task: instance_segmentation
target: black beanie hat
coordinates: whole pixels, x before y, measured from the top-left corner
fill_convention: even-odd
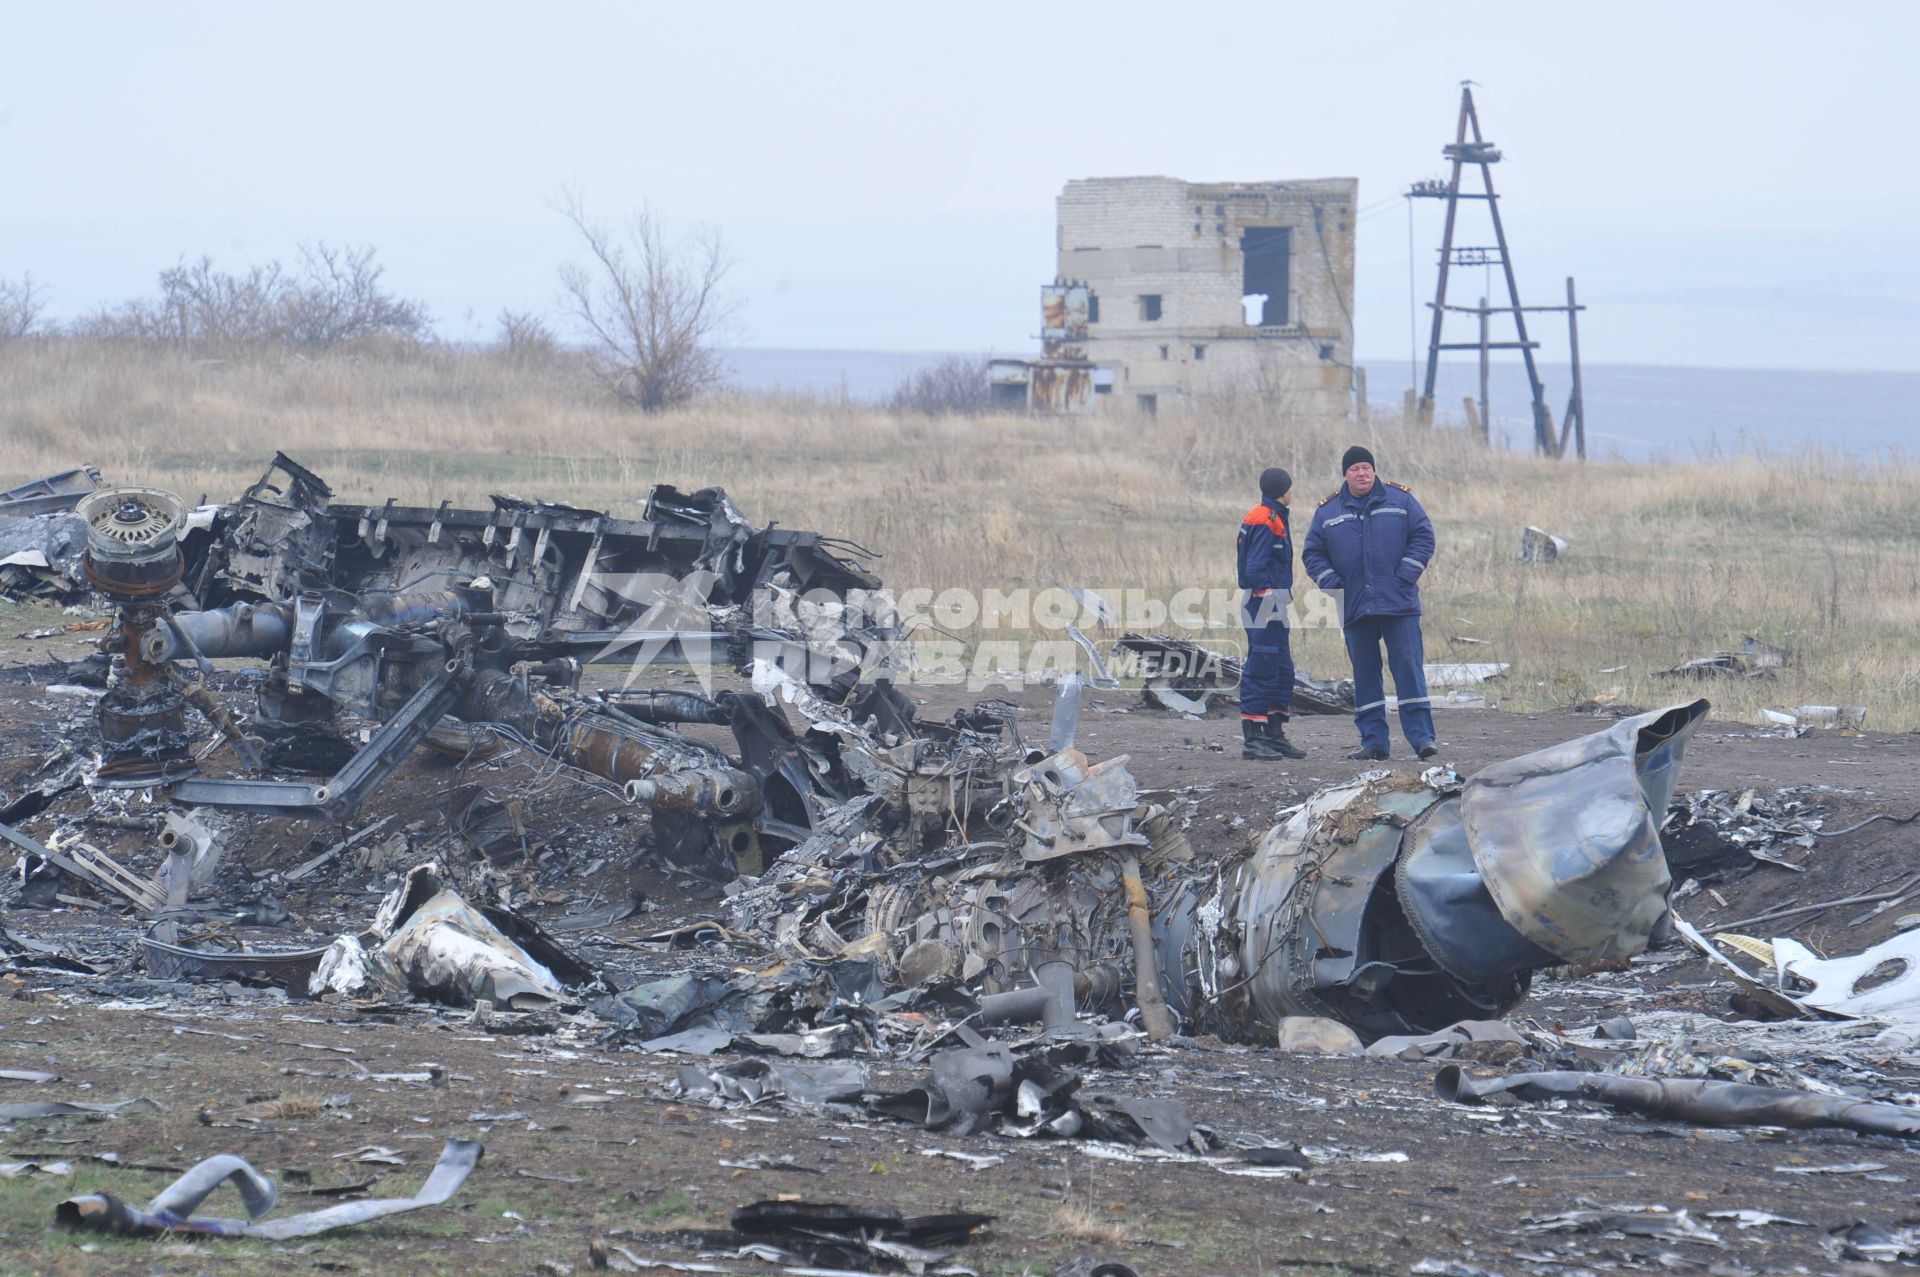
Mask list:
[[[1278,498],[1286,495],[1292,489],[1292,480],[1288,471],[1282,468],[1275,467],[1263,470],[1259,481],[1260,491],[1263,498]]]
[[[1353,465],[1360,462],[1364,462],[1370,465],[1375,465],[1373,454],[1365,447],[1360,445],[1352,445],[1343,454],[1340,467],[1342,475]]]

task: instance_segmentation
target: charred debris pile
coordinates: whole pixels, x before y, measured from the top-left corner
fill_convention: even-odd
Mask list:
[[[829,963],[857,953],[897,986],[949,981],[995,995],[1044,988],[1055,1019],[1133,1004],[1156,1038],[1185,1029],[1267,1041],[1285,1015],[1328,1015],[1375,1037],[1503,1014],[1539,967],[1633,955],[1658,936],[1669,884],[1657,834],[1686,737],[1706,709],[1702,702],[1627,721],[1600,736],[1459,781],[1443,768],[1414,781],[1380,772],[1321,792],[1232,863],[1196,863],[1169,795],[1141,792],[1123,757],[1094,762],[1073,747],[1079,684],[1066,683],[1047,748],[1029,748],[1007,707],[990,701],[927,725],[892,683],[906,649],[864,549],[819,533],[752,527],[721,490],[654,489],[639,520],[498,496],[490,510],[337,504],[320,476],[281,454],[237,502],[193,509],[163,490],[107,487],[81,495],[72,514],[84,549],[69,569],[112,609],[96,655],[68,676],[99,687],[82,781],[94,793],[150,794],[174,808],[344,822],[413,749],[428,746],[468,757],[513,744],[620,795],[643,815],[634,850],[732,883],[728,926],[801,959]],[[183,906],[216,869],[185,824],[170,876],[147,885],[102,858],[44,847],[45,862],[109,879],[144,911]],[[723,663],[750,680],[753,692],[706,694],[633,685],[650,666]],[[215,659],[259,661],[244,697],[214,695]],[[584,667],[615,662],[634,672],[620,692],[583,691]],[[1598,807],[1610,818],[1567,839],[1573,816]],[[731,750],[684,730],[695,724],[731,732]]]
[[[77,689],[72,749],[6,784],[0,833],[18,853],[17,900],[54,899],[76,878],[152,924],[128,950],[159,980],[234,980],[345,1001],[414,998],[470,1009],[476,1018],[687,1056],[680,1093],[711,1103],[862,1109],[931,1127],[1124,1140],[1183,1155],[1268,1160],[1271,1150],[1230,1150],[1168,1101],[1080,1094],[1080,1069],[1120,1067],[1147,1043],[1188,1036],[1320,1050],[1509,1061],[1524,1052],[1579,1069],[1579,1046],[1502,1026],[1543,968],[1620,965],[1672,940],[1674,879],[1660,833],[1673,807],[1692,825],[1807,834],[1803,817],[1699,797],[1675,807],[1676,774],[1707,702],[1680,703],[1474,774],[1369,772],[1314,793],[1243,851],[1213,861],[1194,855],[1181,795],[1141,786],[1123,756],[1093,761],[1074,745],[1081,683],[1064,681],[1047,743],[1025,741],[1010,705],[989,700],[927,723],[893,684],[910,654],[866,549],[823,533],[752,526],[721,490],[653,489],[640,519],[500,496],[485,510],[339,504],[322,478],[279,454],[237,501],[193,508],[163,490],[112,488],[73,493],[74,509],[9,520],[11,541],[38,545],[34,581],[71,580],[108,606],[96,655],[57,674]],[[488,874],[527,845],[515,796],[477,787],[459,800],[446,853],[407,872],[372,916],[324,946],[270,950],[212,941],[203,929],[229,840],[243,827],[345,825],[410,752],[425,747],[471,763],[511,750],[629,810],[628,855],[705,876],[723,897],[707,919],[648,939],[664,954],[699,944],[731,961],[663,965],[624,989],[514,907]],[[76,794],[100,824],[159,829],[157,873],[136,873],[82,838],[88,817],[61,813]],[[904,1093],[876,1093],[856,1059],[879,1051],[930,1062],[928,1080]],[[1669,1098],[1537,1076],[1513,1095],[1567,1095],[1655,1110]],[[710,693],[640,683],[652,671],[730,667],[752,690]],[[323,884],[379,821],[283,876]],[[1877,1010],[1817,999],[1786,999],[1782,1014],[1860,1016]],[[9,937],[16,966],[89,964]],[[1720,1120],[1768,1097],[1689,1094]],[[582,685],[595,663],[632,671],[618,691]],[[1491,1093],[1454,1074],[1441,1093],[1463,1103]],[[1874,1112],[1872,1129],[1907,1131],[1900,1115]],[[1015,1046],[987,1035],[1014,1025]]]

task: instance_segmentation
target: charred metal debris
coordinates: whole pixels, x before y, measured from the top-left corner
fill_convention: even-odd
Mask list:
[[[638,812],[637,852],[728,886],[725,928],[808,970],[865,968],[842,1002],[866,1005],[892,991],[947,987],[1018,1002],[1027,1017],[1066,1026],[1082,1011],[1134,1015],[1155,1040],[1183,1032],[1270,1043],[1288,1017],[1330,1017],[1371,1040],[1505,1015],[1540,968],[1629,958],[1663,939],[1671,883],[1658,835],[1687,739],[1707,709],[1703,700],[1624,720],[1603,732],[1460,778],[1444,767],[1413,777],[1377,771],[1318,791],[1240,855],[1204,864],[1192,855],[1177,794],[1141,790],[1122,757],[1093,761],[1074,746],[1081,681],[1066,680],[1046,748],[1022,741],[1010,706],[989,701],[926,725],[890,681],[905,648],[865,549],[818,533],[751,526],[722,490],[653,489],[640,520],[500,496],[489,510],[339,504],[322,478],[280,453],[237,502],[191,509],[171,493],[133,487],[92,491],[72,514],[86,531],[77,572],[113,610],[90,670],[99,753],[84,780],[96,792],[155,790],[178,807],[341,822],[418,746],[468,758],[516,747],[620,796]],[[462,1005],[564,1002],[568,980],[424,866],[408,878],[368,933],[243,969],[346,993],[386,984]],[[190,824],[176,823],[163,881],[142,881],[82,842],[48,846],[7,830],[27,858],[86,878],[152,917],[179,909],[219,865]],[[752,693],[581,689],[583,665],[617,661],[632,669],[723,661],[751,681]],[[450,818],[484,860],[523,853],[526,836],[511,795],[469,791]],[[154,971],[231,973],[231,959],[196,951],[162,928],[145,946]],[[262,661],[244,711],[211,694],[215,658]],[[1174,641],[1129,637],[1129,656],[1188,660]],[[638,1014],[653,1038],[700,1022]],[[476,953],[510,955],[502,970],[454,970]],[[729,731],[730,750],[688,728]]]
[[[414,748],[483,756],[513,743],[598,779],[649,815],[651,839],[670,861],[705,869],[721,881],[804,837],[822,812],[850,795],[833,739],[801,740],[760,697],[634,687],[648,667],[711,663],[784,669],[859,721],[903,735],[912,713],[887,676],[900,654],[898,629],[864,599],[879,596],[869,550],[813,532],[751,527],[722,490],[653,489],[640,520],[502,496],[487,510],[339,504],[321,477],[279,454],[237,502],[189,509],[176,495],[152,489],[114,488],[82,496],[73,514],[28,521],[44,543],[79,546],[56,563],[113,608],[97,657],[69,677],[105,688],[95,707],[100,758],[88,779],[94,787],[164,787],[177,805],[344,821]],[[213,659],[261,660],[249,711],[236,715],[209,692]],[[582,692],[583,665],[616,662],[635,674],[618,692]],[[210,762],[189,724],[189,709],[225,742],[229,762]],[[688,723],[730,729],[733,751],[685,734]]]
[[[101,487],[103,478],[99,469],[91,465],[84,465],[75,469],[46,476],[0,492],[0,518],[34,515],[70,510],[85,496]]]
[[[1212,708],[1235,700],[1244,662],[1178,636],[1127,634],[1118,639],[1114,649],[1127,673],[1143,681],[1142,699],[1148,706],[1190,715],[1206,715]],[[1317,679],[1296,668],[1292,711],[1302,714],[1335,715],[1351,713],[1355,705],[1351,679]]]
[[[1461,1020],[1498,1018],[1519,1004],[1536,969],[1630,958],[1665,939],[1670,879],[1658,837],[1684,747],[1708,706],[1696,702],[1622,721],[1607,731],[1488,768],[1464,782],[1442,767],[1415,778],[1380,771],[1320,790],[1242,854],[1212,863],[1195,860],[1165,795],[1140,792],[1120,757],[1095,764],[1069,745],[1014,770],[1012,791],[958,841],[918,850],[889,833],[880,802],[854,802],[728,901],[730,931],[770,938],[777,953],[814,962],[856,957],[893,973],[892,987],[962,986],[992,995],[1030,998],[1029,1018],[1065,1024],[1081,1009],[1119,1014],[1134,1006],[1149,1037],[1209,1033],[1228,1040],[1271,1042],[1287,1017],[1330,1017],[1368,1038],[1434,1032]]]

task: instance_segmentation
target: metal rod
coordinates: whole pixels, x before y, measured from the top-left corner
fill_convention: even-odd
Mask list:
[[[1556,313],[1568,311],[1569,307],[1562,305],[1529,305],[1516,308],[1520,310],[1526,312],[1549,312]],[[1453,312],[1475,314],[1481,308],[1474,306],[1460,306],[1448,304],[1445,309]],[[1489,309],[1496,314],[1509,313],[1516,309],[1510,306],[1493,306]],[[1573,309],[1584,310],[1584,305]]]
[[[1486,297],[1481,297],[1478,312],[1479,359],[1479,417],[1484,435],[1490,442],[1490,378],[1489,311]]]
[[[1514,312],[1516,332],[1521,344],[1529,342],[1516,279],[1497,201],[1491,198],[1494,189],[1490,164],[1483,160],[1480,164],[1485,189],[1489,196],[1488,209],[1501,255],[1501,266]],[[1531,390],[1535,429],[1535,447],[1538,452],[1551,453],[1553,441],[1547,431],[1544,390],[1530,344],[1523,344],[1521,348]],[[1470,123],[1475,142],[1484,142],[1469,88],[1463,86],[1463,106],[1466,123]]]
[[[1435,296],[1436,300],[1420,408],[1423,418],[1430,419],[1436,383],[1438,357],[1441,347],[1445,299],[1463,164],[1461,147],[1465,140],[1472,103],[1470,87],[1463,85],[1449,181]],[[1498,206],[1490,202],[1490,210]]]
[[[1576,300],[1574,278],[1567,277],[1566,287],[1571,369],[1571,385],[1567,424],[1573,430],[1578,459],[1586,460],[1586,426],[1577,316],[1581,309]],[[1565,446],[1563,438],[1562,454]]]
[[[1780,908],[1728,922],[1712,924],[1716,930],[1728,930],[1761,922],[1772,922],[1852,904],[1876,903],[1896,898],[1920,885],[1920,876],[1914,876],[1891,890],[1850,896],[1819,903]]]
[[[1151,931],[1150,908],[1137,857],[1128,848],[1121,855],[1122,878],[1129,907],[1129,918],[1135,959],[1136,999],[1142,1027],[1151,1041],[1163,1041],[1174,1035],[1176,1027],[1159,985],[1159,967]]]

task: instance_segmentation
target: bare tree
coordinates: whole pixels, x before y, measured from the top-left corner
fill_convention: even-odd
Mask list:
[[[588,340],[591,365],[601,382],[620,400],[651,414],[675,406],[724,381],[726,369],[715,348],[733,312],[719,289],[731,265],[717,229],[703,228],[681,243],[669,239],[658,216],[642,209],[620,235],[587,214],[578,194],[568,192],[556,206],[585,241],[591,264],[568,263],[560,271],[563,304]]]
[[[889,398],[889,406],[896,412],[920,413],[928,416],[979,415],[992,408],[988,361],[979,357],[950,355],[937,364],[901,380]]]
[[[45,294],[31,273],[24,273],[16,278],[0,278],[0,345],[34,336],[41,331],[41,321],[45,306]]]

